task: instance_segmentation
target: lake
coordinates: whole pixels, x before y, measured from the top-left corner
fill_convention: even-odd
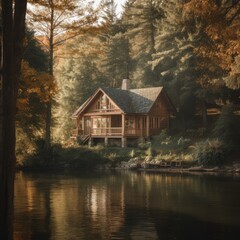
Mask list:
[[[93,173],[95,172],[85,173],[64,174],[58,173],[17,173],[15,184],[15,211],[14,240],[99,240],[104,239],[149,240],[153,239],[168,240],[240,240],[240,177],[224,176],[176,174],[112,171],[114,172]]]

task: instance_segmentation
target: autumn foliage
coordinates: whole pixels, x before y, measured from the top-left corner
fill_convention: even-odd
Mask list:
[[[203,42],[202,41],[200,46],[195,50],[198,54],[204,57],[210,58],[213,62],[217,64],[226,71],[226,78],[224,78],[227,86],[231,88],[235,89],[240,87],[240,18],[239,14],[240,10],[240,1],[228,0],[192,0],[185,4],[185,10],[186,18],[194,18],[196,22],[200,24],[203,31],[209,39]]]

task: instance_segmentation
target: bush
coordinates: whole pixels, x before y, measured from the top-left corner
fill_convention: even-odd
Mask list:
[[[138,144],[138,148],[142,150],[146,150],[151,146],[151,142],[149,141],[145,142],[141,142]]]
[[[151,157],[154,155],[154,152],[151,146],[146,150],[146,153],[145,151],[146,156]]]
[[[225,153],[222,142],[217,139],[212,139],[214,140],[208,140],[197,143],[194,146],[194,158],[197,162],[198,164],[208,166],[214,166],[223,164],[225,160]]]
[[[157,152],[160,153],[168,154],[169,152],[180,153],[188,148],[191,142],[191,139],[183,137],[184,136],[171,136],[167,135],[166,131],[161,131],[163,132],[159,135],[153,137],[152,142],[152,149]]]

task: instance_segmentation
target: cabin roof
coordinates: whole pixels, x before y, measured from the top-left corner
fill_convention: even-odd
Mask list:
[[[88,104],[97,94],[100,91],[104,92],[124,113],[143,114],[147,114],[151,109],[153,105],[157,98],[163,90],[163,87],[158,87],[146,88],[136,89],[124,90],[115,88],[103,87],[97,90],[90,98],[88,98],[72,116],[74,118],[78,116],[85,108]],[[165,94],[167,100],[170,105],[174,113],[175,109],[175,108],[166,93]]]
[[[163,88],[161,87],[156,87],[152,88],[148,88],[136,89],[126,90],[111,88],[102,88],[102,89],[117,105],[123,112],[128,113],[148,113],[150,110],[153,104],[156,100]]]

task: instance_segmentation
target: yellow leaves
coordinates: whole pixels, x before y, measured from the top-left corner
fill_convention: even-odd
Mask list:
[[[190,1],[184,5],[185,14],[193,14],[195,18],[196,17],[204,19],[207,19],[211,17],[212,12],[215,12],[216,10],[216,6],[212,0],[192,0]]]
[[[53,97],[56,93],[57,87],[56,89],[56,84],[54,80],[53,76],[50,76],[52,75],[45,73],[43,73],[39,75],[38,78],[39,83],[41,83],[41,91],[40,93],[41,99],[43,102],[47,102],[53,98]]]
[[[40,102],[44,103],[48,101],[55,95],[56,91],[56,85],[54,82],[54,77],[47,73],[40,73],[35,70],[36,69],[31,68],[27,62],[23,60],[22,65],[22,71],[20,84],[19,89],[19,93],[18,106],[19,110],[23,111],[28,109],[29,107],[29,99],[33,96],[39,100]]]
[[[184,9],[186,18],[193,19],[201,22],[202,31],[203,31],[209,39],[201,42],[201,47],[197,50],[197,54],[202,57],[211,60],[214,64],[218,64],[221,68],[227,72],[229,76],[233,76],[235,74],[240,74],[240,68],[236,64],[236,57],[240,57],[240,12],[239,14],[240,6],[240,2],[232,5],[230,1],[216,3],[216,1],[212,0],[191,0],[186,4]]]

